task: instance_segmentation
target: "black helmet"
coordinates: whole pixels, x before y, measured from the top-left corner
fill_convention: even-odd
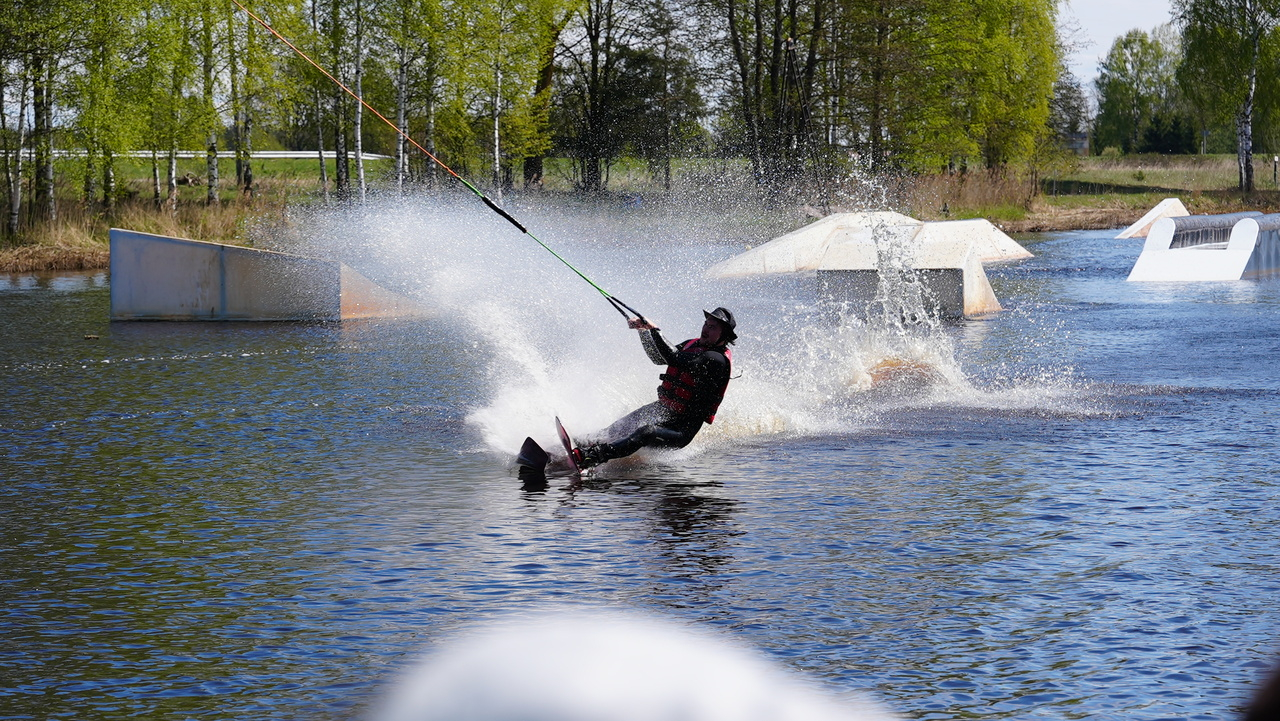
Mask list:
[[[724,341],[727,343],[733,342],[737,337],[735,330],[736,326],[736,322],[733,315],[727,308],[722,307],[718,307],[713,311],[709,312],[704,310],[704,316],[709,319],[714,319],[720,322],[724,327],[726,331]]]

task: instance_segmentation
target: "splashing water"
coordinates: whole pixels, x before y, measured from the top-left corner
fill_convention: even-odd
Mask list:
[[[882,222],[872,227],[881,263],[876,311],[861,317],[850,314],[833,323],[818,312],[812,278],[779,276],[735,282],[703,279],[704,268],[741,250],[741,244],[725,244],[726,236],[758,243],[788,228],[784,225],[744,227],[723,216],[660,209],[646,213],[616,212],[590,206],[511,208],[541,238],[599,285],[642,311],[673,343],[697,334],[703,310],[723,305],[735,311],[739,324],[732,383],[716,419],[688,448],[668,454],[696,454],[706,447],[755,436],[842,434],[874,426],[881,415],[898,409],[940,406],[1089,413],[1076,399],[1079,389],[1067,369],[974,382],[958,362],[951,328],[930,311],[928,292],[909,266],[905,235]],[[476,204],[432,196],[407,202],[375,202],[356,212],[319,212],[297,219],[303,243],[324,246],[310,252],[338,257],[387,286],[425,300],[473,351],[474,373],[486,373],[487,389],[467,416],[487,450],[510,455],[528,434],[547,447],[558,446],[550,419],[558,414],[575,435],[587,436],[654,398],[658,372],[612,307],[554,257]]]

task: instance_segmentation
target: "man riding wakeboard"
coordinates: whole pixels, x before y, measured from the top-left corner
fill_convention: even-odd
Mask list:
[[[728,309],[719,307],[710,312],[704,311],[705,320],[699,337],[687,340],[672,348],[660,334],[658,328],[643,319],[628,320],[628,326],[639,331],[641,342],[648,356],[655,364],[667,366],[657,390],[658,400],[633,411],[608,427],[602,435],[607,440],[573,449],[574,459],[580,467],[585,468],[634,453],[642,447],[683,448],[691,442],[704,423],[711,423],[729,382],[731,370],[731,352],[727,346],[737,340],[735,319]]]

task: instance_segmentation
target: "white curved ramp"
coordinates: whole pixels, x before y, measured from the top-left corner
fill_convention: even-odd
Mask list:
[[[1116,239],[1124,239],[1142,237],[1148,237],[1151,230],[1155,223],[1162,218],[1185,217],[1191,215],[1179,198],[1166,198],[1155,206],[1136,222],[1117,235]]]
[[[1197,281],[1220,281],[1263,277],[1280,272],[1280,215],[1265,216],[1255,211],[1237,213],[1159,219],[1153,224],[1142,251],[1126,280],[1141,282]]]

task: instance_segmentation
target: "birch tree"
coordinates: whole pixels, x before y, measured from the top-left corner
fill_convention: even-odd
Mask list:
[[[1259,76],[1264,43],[1269,42],[1280,18],[1280,4],[1274,0],[1176,0],[1175,7],[1178,20],[1183,26],[1185,63],[1188,70],[1217,87],[1221,95],[1235,107],[1236,142],[1239,189],[1250,193],[1255,189],[1253,161],[1254,143],[1254,116],[1257,99]]]

